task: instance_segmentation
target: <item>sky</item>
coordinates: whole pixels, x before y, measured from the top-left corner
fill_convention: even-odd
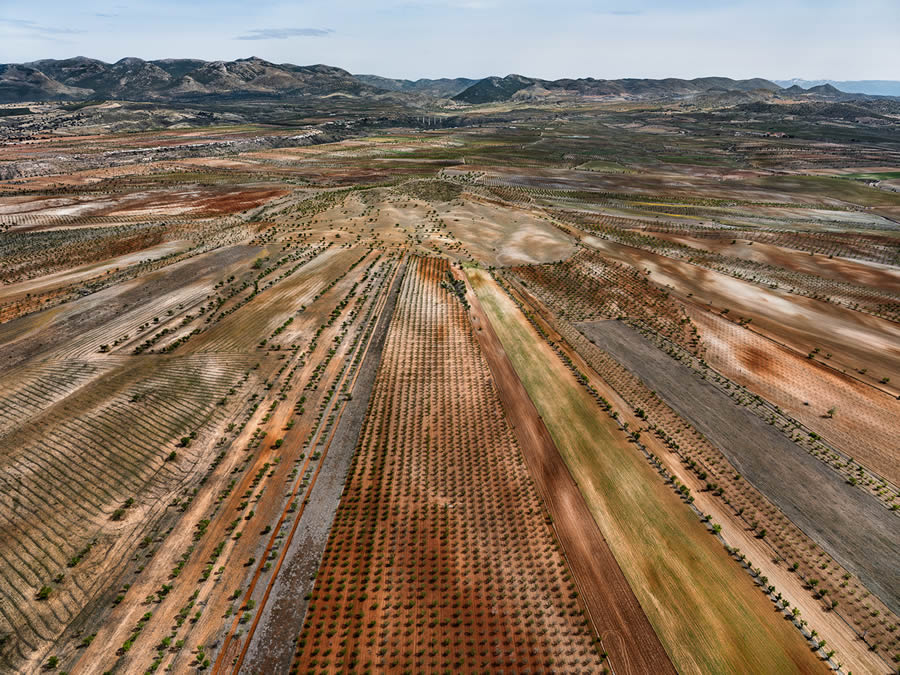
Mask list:
[[[106,3],[93,0],[0,0],[0,64],[82,55],[111,62],[124,57],[224,60],[254,56],[278,63],[337,65],[354,73],[372,73],[390,77],[480,77],[513,73],[549,79],[564,77],[685,77],[714,76],[851,80],[870,79],[900,80],[900,0],[299,0],[122,0]]]

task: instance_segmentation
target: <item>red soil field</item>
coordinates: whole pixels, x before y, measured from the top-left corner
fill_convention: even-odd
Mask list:
[[[437,259],[414,259],[406,276],[392,322],[363,433],[323,559],[297,651],[296,669],[302,672],[339,672],[367,667],[382,672],[437,672],[514,671],[599,672],[602,663],[564,559],[551,533],[538,497],[460,301],[446,289],[448,263]]]
[[[180,186],[176,189],[164,190],[137,191],[115,196],[93,196],[85,198],[58,197],[45,199],[13,200],[0,201],[1,214],[8,220],[20,223],[16,230],[31,230],[66,224],[76,216],[100,217],[169,215],[214,216],[240,212],[260,205],[275,198],[288,194],[288,190],[269,185],[226,187],[198,186]]]
[[[681,298],[691,303],[721,311],[728,308],[731,319],[740,317],[752,320],[752,329],[771,337],[804,355],[818,346],[823,354],[832,353],[831,365],[851,372],[865,367],[868,371],[867,380],[874,382],[885,375],[894,381],[900,381],[900,327],[896,323],[806,297],[801,297],[759,286],[693,265],[635,248],[591,237],[585,237],[585,243],[602,251],[605,257],[627,263],[650,273],[649,278],[655,284],[667,286]],[[822,326],[829,326],[829,331],[823,331]]]

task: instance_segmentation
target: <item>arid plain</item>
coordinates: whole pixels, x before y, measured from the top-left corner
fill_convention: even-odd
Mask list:
[[[341,100],[328,120],[310,107],[252,124],[225,119],[140,129],[108,121],[115,103],[43,104],[41,129],[8,105],[0,156],[0,672],[21,672],[582,673],[897,672],[900,655],[900,191],[900,114],[835,103],[634,102],[578,99],[564,103],[509,101],[413,115]]]

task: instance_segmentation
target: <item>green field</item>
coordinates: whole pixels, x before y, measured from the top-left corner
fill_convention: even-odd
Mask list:
[[[900,179],[900,171],[891,171],[887,172],[856,173],[842,175],[843,178],[862,179],[881,180]]]
[[[786,193],[813,201],[824,198],[844,201],[863,206],[900,206],[900,194],[878,190],[864,184],[841,177],[799,175],[791,176],[769,176],[756,179],[753,182],[768,190]]]

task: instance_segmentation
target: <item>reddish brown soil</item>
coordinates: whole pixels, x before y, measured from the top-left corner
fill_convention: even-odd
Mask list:
[[[576,595],[515,442],[460,302],[440,285],[449,269],[445,261],[427,259],[411,262],[392,323],[362,438],[324,556],[298,648],[296,665],[300,672],[339,672],[366,667],[382,672],[452,672],[545,670],[598,672],[600,661]],[[410,405],[419,411],[410,418]]]
[[[900,271],[890,266],[842,258],[830,258],[822,254],[811,255],[807,252],[770,244],[739,239],[733,245],[730,239],[701,238],[653,231],[653,236],[714,252],[773,265],[798,272],[820,276],[831,280],[847,282],[900,293]]]
[[[895,574],[895,562],[900,552],[900,518],[794,442],[774,425],[745,406],[736,405],[727,393],[695,374],[689,367],[673,359],[623,321],[578,323],[579,329],[595,344],[611,355],[714,444],[745,479],[760,491],[819,545],[862,581],[895,612],[900,608],[900,583]]]
[[[272,387],[245,429],[231,441],[232,451],[206,486],[195,496],[183,521],[194,524],[205,518],[210,521],[203,537],[190,527],[182,527],[167,538],[165,551],[151,561],[131,589],[128,600],[113,611],[113,619],[105,623],[95,644],[82,654],[74,672],[87,672],[98,660],[109,661],[103,645],[123,643],[147,606],[138,602],[166,582],[174,588],[151,605],[156,619],[149,624],[121,662],[124,668],[141,670],[153,659],[157,646],[167,635],[214,650],[223,631],[233,625],[224,618],[234,610],[241,617],[246,602],[262,603],[262,592],[253,593],[254,585],[236,601],[230,593],[246,587],[247,579],[266,582],[259,586],[263,590],[273,572],[264,566],[285,520],[301,519],[303,511],[290,510],[291,500],[285,495],[298,492],[301,499],[309,494],[302,477],[319,466],[305,442],[320,424],[316,414],[328,387],[339,378],[350,350],[350,340],[333,341],[354,306],[349,304],[323,333],[311,354],[294,353],[286,364],[297,366],[280,377],[272,372],[272,380],[283,388]],[[312,335],[351,288],[366,266],[362,264],[314,302],[310,299],[318,286],[294,290],[294,305],[280,304],[283,314],[294,312],[303,301],[311,304],[298,320],[307,336]],[[178,672],[194,658],[189,650],[165,650],[165,662]],[[318,387],[296,386],[308,383],[318,365],[327,362]],[[195,547],[176,580],[171,573],[183,552]],[[188,622],[178,621],[181,610],[189,605],[202,614]],[[271,311],[267,299],[279,291],[277,286],[258,296],[261,306]],[[203,571],[213,562],[223,570],[207,581]],[[257,353],[256,358],[277,365],[276,353]],[[294,406],[301,396],[308,398],[304,413],[298,414]],[[336,271],[345,271],[343,257],[329,261]],[[260,309],[247,305],[241,309],[259,318]],[[206,349],[206,342],[185,345],[189,350]],[[337,353],[327,361],[327,351],[334,345]],[[286,398],[270,413],[272,403],[281,400],[282,393]],[[324,273],[315,268],[308,273],[313,276]],[[265,524],[272,528],[271,534],[262,532]],[[233,476],[236,484],[224,492]],[[370,301],[375,302],[381,294],[373,293]],[[276,447],[276,439],[284,439],[281,447]]]
[[[149,209],[165,209],[166,205],[188,206],[193,214],[200,215],[223,215],[246,210],[260,205],[272,199],[286,195],[288,191],[282,188],[258,188],[218,189],[208,189],[201,191],[199,195],[190,195],[186,198],[178,193],[148,199],[129,204],[118,212],[127,213],[131,211]]]
[[[127,193],[114,197],[104,195],[97,197],[32,199],[27,202],[7,205],[9,212],[6,217],[13,220],[17,218],[28,224],[28,217],[46,217],[71,220],[76,213],[91,217],[106,216],[110,217],[140,214],[146,216],[171,214],[178,215],[186,213],[195,216],[218,216],[247,210],[289,193],[287,189],[268,186],[249,187],[245,186],[229,187],[196,186],[187,189],[181,185],[177,189]],[[16,228],[20,231],[40,229],[40,224]],[[54,225],[60,224],[50,221]]]

